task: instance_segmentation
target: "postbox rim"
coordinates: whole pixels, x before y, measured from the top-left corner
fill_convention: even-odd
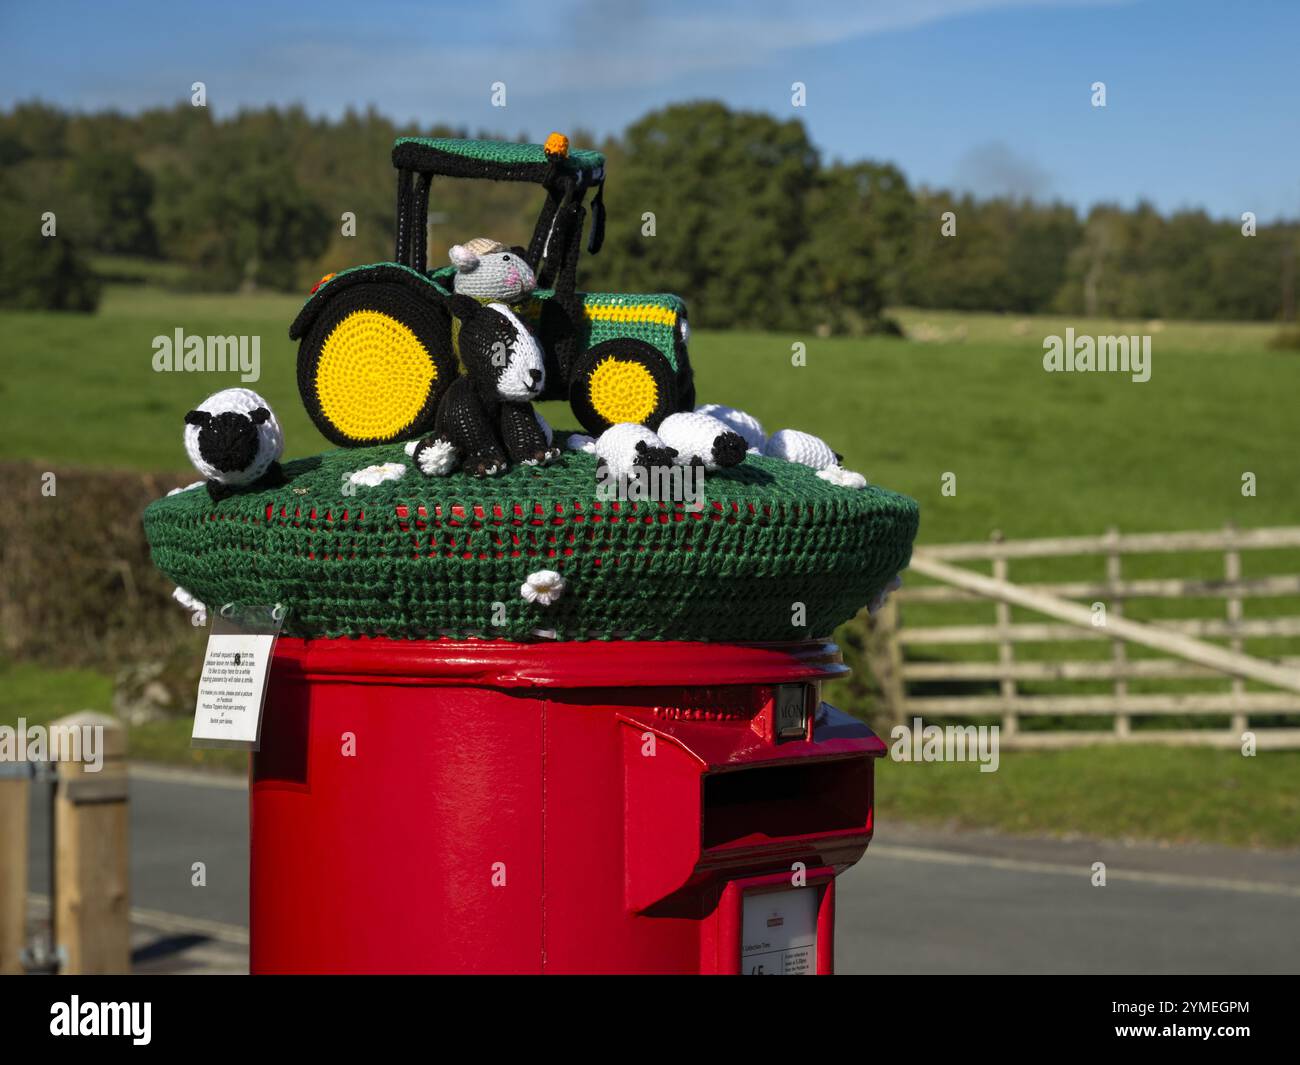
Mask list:
[[[834,642],[822,639],[760,643],[717,643],[674,641],[604,641],[580,643],[545,642],[531,643],[470,639],[398,640],[376,637],[307,639],[283,636],[276,644],[275,669],[279,675],[316,681],[340,680],[391,683],[402,678],[424,685],[466,685],[495,688],[642,688],[689,684],[725,685],[772,684],[832,679],[849,673]]]

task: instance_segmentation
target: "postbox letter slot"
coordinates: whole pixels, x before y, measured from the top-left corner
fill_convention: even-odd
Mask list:
[[[707,774],[704,780],[702,846],[706,851],[763,845],[778,841],[792,841],[831,834],[862,832],[869,830],[871,802],[871,766],[868,759],[859,757],[791,765],[786,764]]]

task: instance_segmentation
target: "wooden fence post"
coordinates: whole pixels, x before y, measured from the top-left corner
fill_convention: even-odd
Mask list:
[[[1107,530],[1106,537],[1109,543],[1106,560],[1106,580],[1117,586],[1122,576],[1122,562],[1118,547],[1120,530],[1113,526]],[[1122,673],[1127,660],[1127,645],[1123,639],[1117,638],[1112,641],[1112,659],[1117,665],[1117,674],[1114,684],[1114,692],[1118,703],[1122,705],[1128,694],[1128,684]],[[1116,713],[1114,720],[1114,729],[1117,736],[1127,738],[1131,732],[1131,716],[1125,713]],[[1124,600],[1113,590],[1110,597],[1111,601],[1107,608],[1111,615],[1122,617],[1124,612]]]
[[[55,811],[56,854],[54,903],[58,943],[64,954],[63,974],[124,974],[130,972],[127,772],[125,758],[125,732],[117,719],[88,710],[56,720],[50,726],[50,754],[53,759],[57,743],[67,744],[57,765],[58,778]],[[86,759],[87,751],[97,751],[102,758],[102,768],[95,773]],[[80,744],[81,760],[68,760],[73,743]]]
[[[1010,671],[1014,661],[1014,652],[1010,634],[1011,615],[1009,605],[1001,601],[995,601],[995,620],[998,633],[998,645],[999,663],[1004,672],[999,682],[1000,693],[1004,702],[1001,732],[1003,738],[1012,739],[1018,731],[1018,716],[1014,704],[1017,694],[1017,684]],[[1008,562],[1005,556],[998,554],[992,559],[992,572],[995,579],[1004,581],[1008,580]],[[993,530],[990,535],[992,543],[1001,544],[1005,538],[1000,530]]]
[[[1241,554],[1236,548],[1224,551],[1224,573],[1226,581],[1235,582],[1241,580]],[[1244,616],[1242,598],[1238,595],[1230,595],[1226,598],[1226,618],[1234,629],[1238,627]],[[1233,714],[1230,723],[1230,730],[1239,739],[1248,727],[1248,715],[1242,711]],[[1241,677],[1233,677],[1231,683],[1231,693],[1238,698],[1245,694],[1245,683]],[[1233,635],[1229,642],[1230,649],[1236,652],[1242,652],[1244,644],[1240,635]],[[1225,526],[1225,535],[1232,537],[1236,532],[1236,526],[1228,522]]]
[[[28,855],[30,788],[30,765],[26,762],[2,762],[0,766],[0,975],[22,974],[21,954],[25,945],[28,878]]]
[[[891,725],[904,724],[905,704],[902,651],[898,637],[899,615],[898,601],[896,593],[888,598],[880,610],[869,620],[866,647],[868,663],[880,687],[884,710]]]

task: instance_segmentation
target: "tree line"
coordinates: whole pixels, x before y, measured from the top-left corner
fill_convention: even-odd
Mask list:
[[[1240,220],[1216,220],[1199,210],[1163,215],[1145,202],[1130,209],[1101,204],[1082,214],[1067,204],[967,197],[910,185],[899,168],[883,161],[824,162],[800,122],[701,101],[654,110],[603,143],[569,130],[573,144],[599,147],[608,157],[606,248],[579,271],[586,288],[636,292],[671,291],[687,297],[695,325],[859,333],[891,328],[883,309],[891,305],[1023,313],[1048,312],[1147,318],[1294,320],[1300,222],[1260,226],[1248,237]],[[217,122],[207,109],[182,105],[134,114],[70,113],[37,101],[0,113],[0,306],[93,310],[102,280],[138,273],[192,288],[305,290],[324,273],[392,256],[395,181],[388,154],[398,134],[501,137],[451,126],[401,127],[371,109],[330,120],[309,117],[300,107],[250,110]],[[430,262],[444,262],[448,246],[480,234],[524,244],[542,197],[535,186],[442,179],[431,194]]]

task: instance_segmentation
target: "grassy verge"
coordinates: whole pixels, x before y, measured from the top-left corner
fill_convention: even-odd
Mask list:
[[[88,709],[111,714],[113,679],[97,671],[81,669],[52,669],[33,664],[0,660],[0,725],[15,726],[21,717],[28,726],[43,725],[69,714]],[[243,752],[224,750],[192,750],[189,745],[192,722],[188,717],[155,722],[128,728],[128,757],[135,760],[161,763],[176,766],[244,772],[247,767],[247,755]]]
[[[879,763],[877,771],[877,822],[893,819],[951,824],[955,827],[995,829],[1011,833],[1088,836],[1265,847],[1300,846],[1300,752],[1267,752],[1248,759],[1233,751],[1152,747],[1128,747],[1003,754],[997,772],[982,774],[974,763]]]

